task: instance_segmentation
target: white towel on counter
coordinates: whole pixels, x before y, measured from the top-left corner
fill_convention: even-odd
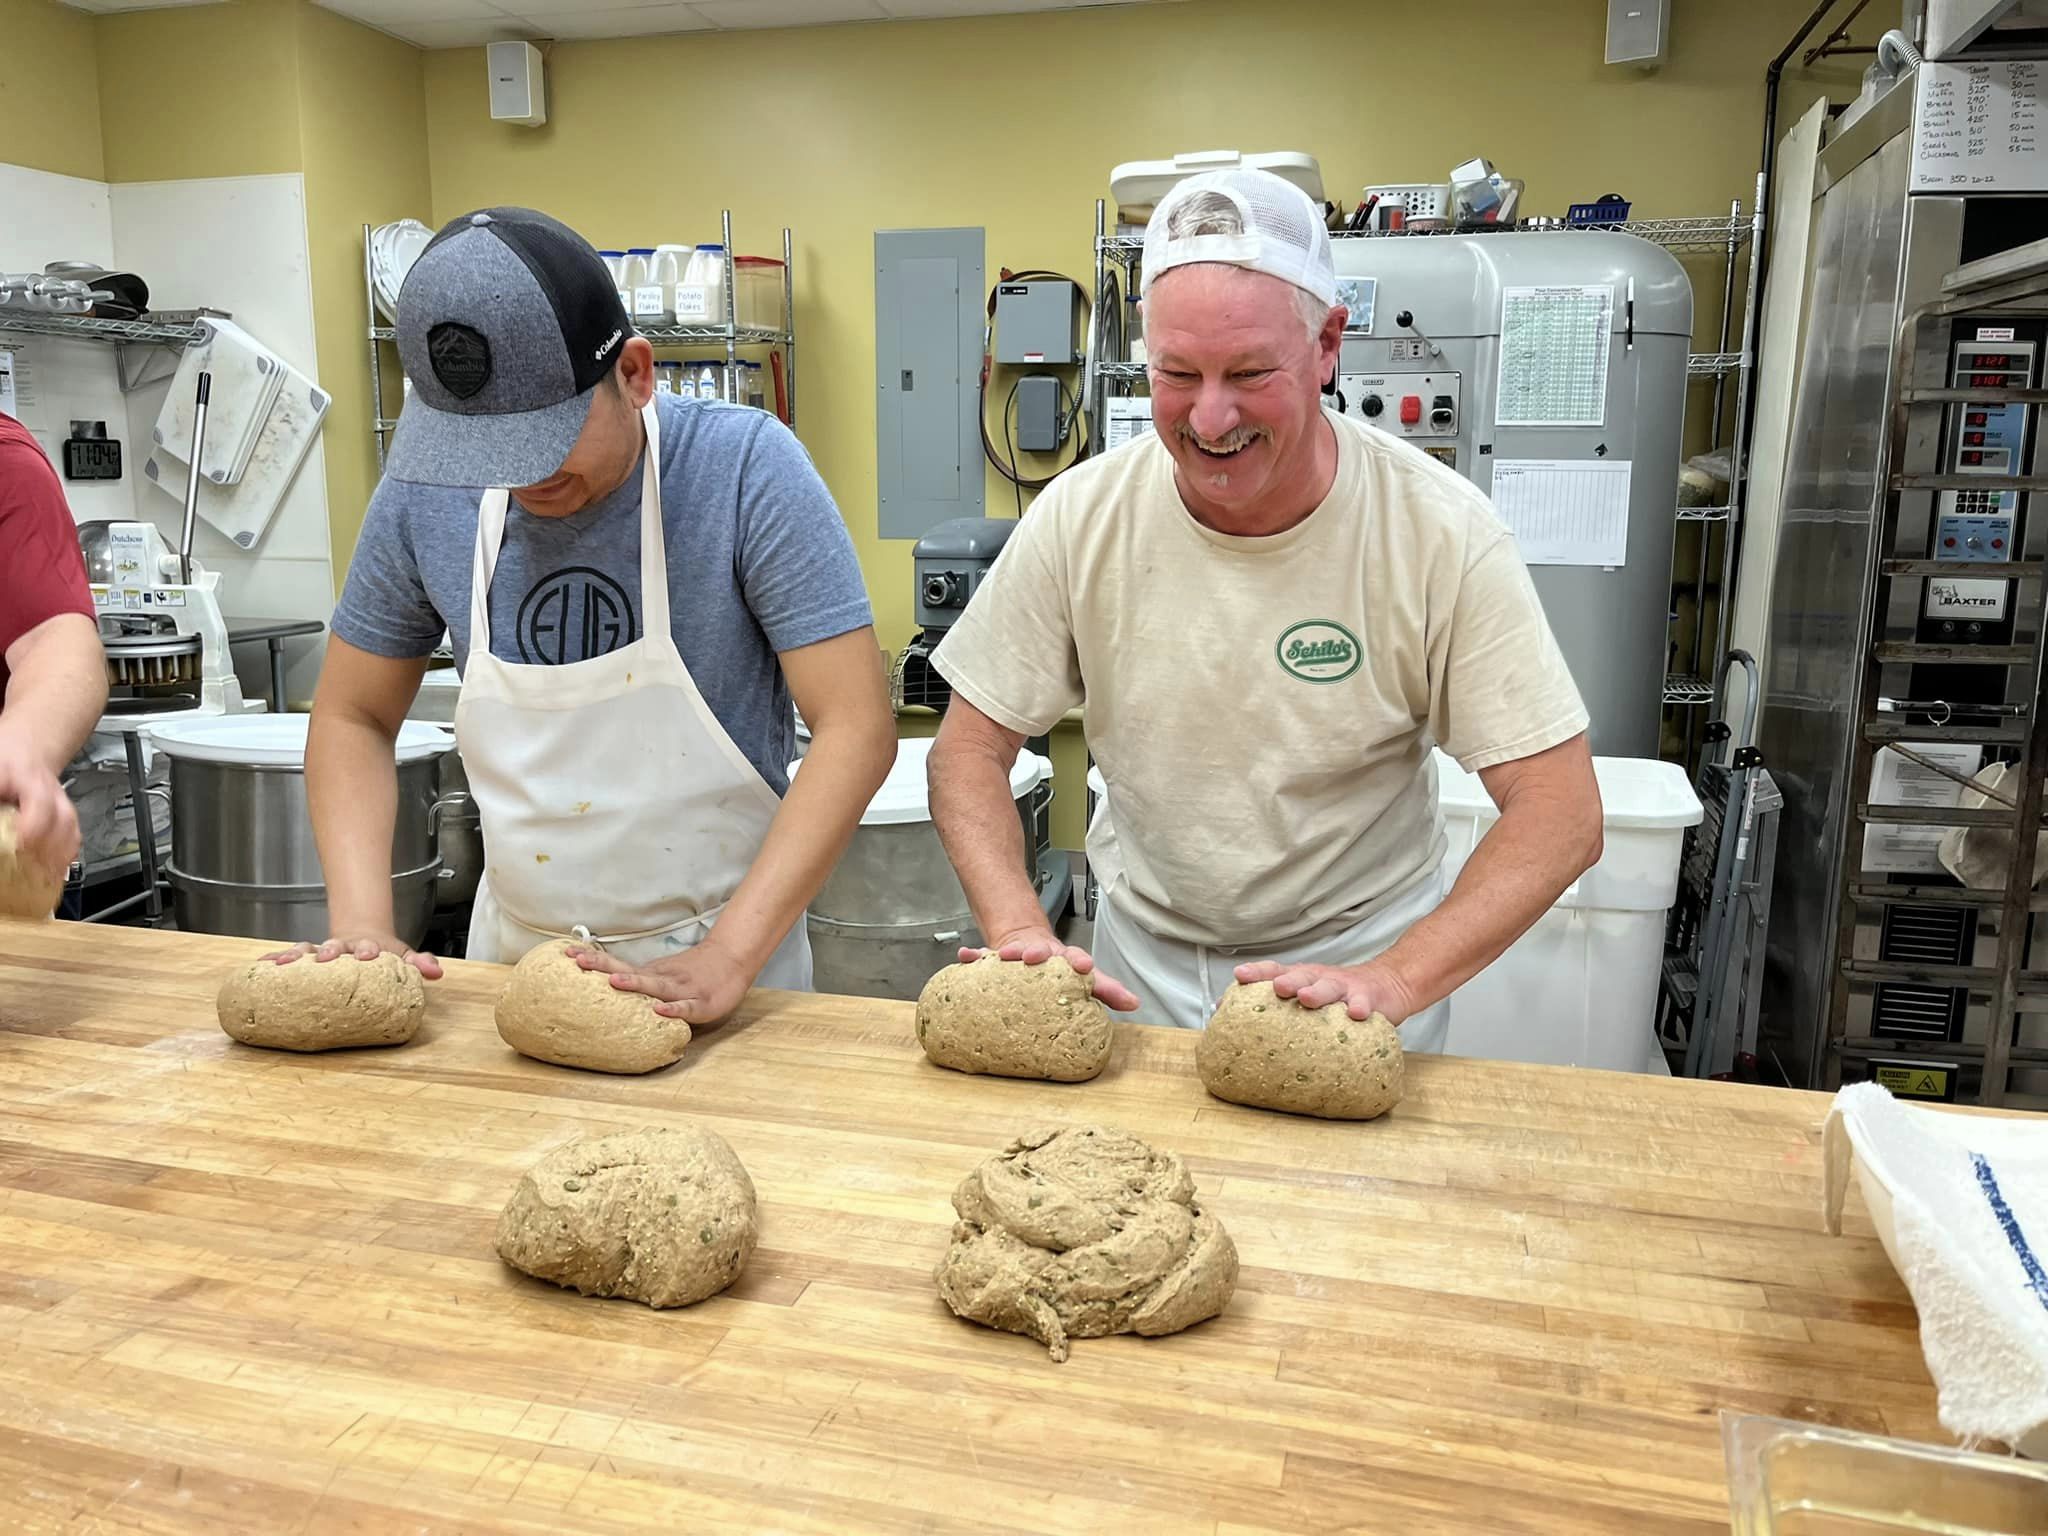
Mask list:
[[[1923,1354],[1937,1387],[1940,1422],[1969,1445],[1989,1439],[2035,1452],[2048,1431],[2048,1118],[1964,1115],[1898,1101],[1875,1082],[1842,1088],[1830,1111],[1824,1132],[1827,1230],[1837,1235],[1852,1169],[1862,1164],[1865,1201],[1918,1310]]]

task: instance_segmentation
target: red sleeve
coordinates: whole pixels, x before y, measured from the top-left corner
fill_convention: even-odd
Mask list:
[[[91,619],[95,613],[74,523],[57,474],[27,430],[10,418],[0,414],[0,681],[5,679],[4,653],[24,634],[59,614],[79,613]]]

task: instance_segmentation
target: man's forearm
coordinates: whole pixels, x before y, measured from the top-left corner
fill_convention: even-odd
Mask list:
[[[390,933],[394,925],[391,855],[397,796],[393,738],[374,721],[317,709],[312,718],[307,753],[307,791],[318,851],[328,894],[330,930],[335,934]]]
[[[758,973],[824,883],[845,850],[888,765],[881,752],[894,756],[893,734],[883,741],[861,727],[819,727],[759,852],[714,927],[714,941],[751,972]]]
[[[1598,845],[1567,827],[1562,835],[1556,820],[1533,806],[1508,809],[1474,850],[1442,904],[1415,924],[1376,962],[1400,984],[1409,1014],[1440,1001],[1492,962],[1545,913],[1591,862],[1588,851]]]
[[[1007,935],[1049,926],[1033,885],[1025,872],[1023,832],[1010,787],[1007,764],[981,751],[959,750],[933,760],[930,784],[934,822],[984,939],[991,946]]]
[[[104,709],[107,694],[104,652],[92,621],[74,613],[51,620],[32,636],[29,643],[10,652],[10,675],[0,719],[0,736],[22,744],[55,775],[60,775],[77,754]]]

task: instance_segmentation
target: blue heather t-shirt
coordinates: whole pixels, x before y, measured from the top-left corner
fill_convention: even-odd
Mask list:
[[[775,655],[871,625],[872,612],[849,534],[829,493],[796,436],[769,414],[744,406],[658,394],[661,493],[672,633],[696,686],[725,730],[778,794],[784,793],[795,744],[793,702]],[[512,500],[490,595],[492,653],[516,664],[564,664],[608,653],[640,637],[642,608],[639,579],[641,464],[615,492],[565,519],[536,519]],[[483,490],[428,486],[385,478],[374,491],[331,626],[333,635],[363,650],[396,659],[427,656],[448,632],[458,668],[466,667],[478,504]]]

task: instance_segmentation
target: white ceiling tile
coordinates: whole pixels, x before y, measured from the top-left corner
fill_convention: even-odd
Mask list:
[[[1019,13],[1143,3],[1148,0],[877,0],[892,19],[921,19]]]
[[[840,23],[886,19],[886,13],[877,0],[692,0],[693,7],[713,26],[724,29],[743,29]]]
[[[495,41],[540,38],[543,33],[515,17],[501,16],[495,20],[433,20],[370,22],[364,23],[426,49],[477,47]]]
[[[570,9],[554,3],[543,9],[521,9],[520,14],[527,25],[541,36],[556,39],[593,39],[651,35],[702,30],[710,25],[691,5],[664,0],[660,3],[622,7],[615,5],[600,9]]]
[[[409,22],[478,21],[505,24],[509,18],[504,9],[485,0],[314,0],[321,6],[343,16],[402,31]]]

